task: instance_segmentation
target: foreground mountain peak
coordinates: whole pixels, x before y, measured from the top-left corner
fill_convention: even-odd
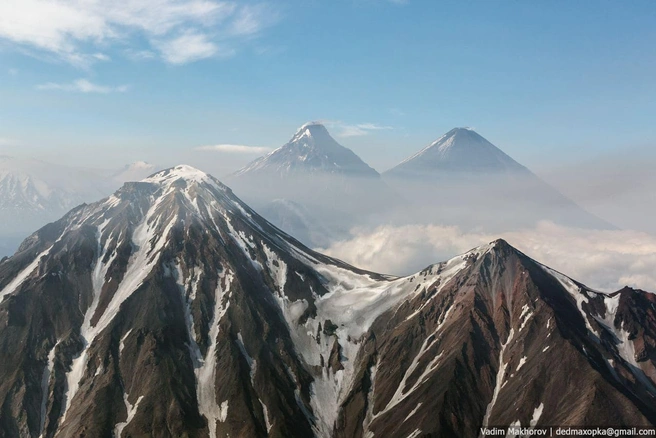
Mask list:
[[[166,169],[158,172],[142,180],[142,182],[152,183],[169,186],[180,180],[190,183],[208,183],[214,185],[220,182],[218,180],[206,173],[194,167],[185,164]]]
[[[500,239],[401,279],[362,271],[310,250],[265,221],[228,190],[216,190],[217,180],[192,166],[181,165],[157,173],[139,183],[129,183],[112,198],[78,208],[34,234],[15,256],[0,263],[0,405],[5,407],[0,419],[1,436],[134,436],[261,437],[474,436],[490,425],[542,426],[551,424],[656,425],[656,295],[629,290],[610,295],[597,293],[523,255]]]

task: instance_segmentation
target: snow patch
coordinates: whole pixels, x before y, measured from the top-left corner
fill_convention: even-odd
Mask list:
[[[536,407],[532,415],[532,417],[529,423],[530,427],[535,427],[542,414],[544,407],[544,403],[542,403],[537,407]]]
[[[424,402],[419,402],[415,408],[408,414],[404,420],[404,422],[408,420],[419,410],[423,403]]]
[[[225,422],[227,418],[228,412],[229,404],[227,400],[226,400],[221,403],[220,410],[220,414],[218,418],[219,422]]]
[[[269,433],[273,425],[269,417],[268,410],[264,402],[260,399],[258,399],[262,407],[267,433]]]
[[[231,286],[234,276],[230,271],[224,271],[219,276],[215,293],[214,312],[210,323],[209,340],[209,344],[205,358],[201,361],[200,366],[196,369],[197,391],[199,412],[207,418],[210,434],[210,438],[216,438],[216,423],[219,421],[224,422],[227,415],[227,411],[228,401],[224,402],[225,408],[217,403],[215,386],[216,376],[216,357],[217,339],[220,329],[219,325],[221,320],[229,308],[230,303],[229,299],[231,295]]]
[[[0,302],[2,302],[5,296],[9,295],[16,291],[38,267],[40,263],[42,257],[47,256],[52,248],[52,246],[41,253],[25,268],[18,274],[16,276],[0,293]]]
[[[124,401],[127,413],[127,417],[125,421],[120,423],[116,424],[114,430],[114,438],[120,438],[123,430],[132,420],[136,414],[140,403],[144,396],[139,397],[134,405],[129,402],[127,392],[124,395]]]
[[[520,360],[517,366],[516,371],[516,372],[520,370],[522,366],[526,363],[527,357],[525,356],[523,356]]]
[[[45,433],[45,425],[47,413],[47,404],[49,396],[49,385],[54,367],[56,348],[60,341],[58,340],[49,352],[46,366],[43,373],[41,387],[42,391],[40,428],[40,438],[43,438]]]
[[[508,336],[506,342],[502,345],[499,356],[499,367],[498,372],[496,378],[496,382],[494,390],[492,399],[487,407],[483,422],[483,427],[487,427],[489,425],[489,421],[492,411],[497,400],[499,394],[504,382],[505,372],[507,365],[504,361],[504,355],[508,346],[511,342],[513,338],[514,334],[514,329],[511,329]]]

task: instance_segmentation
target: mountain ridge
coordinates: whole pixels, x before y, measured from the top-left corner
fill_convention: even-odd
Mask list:
[[[656,297],[629,289],[600,295],[531,259],[500,239],[406,277],[392,277],[361,270],[308,249],[258,216],[219,180],[183,164],[154,174],[140,182],[126,183],[117,193],[99,202],[79,207],[29,237],[15,256],[0,262],[0,354],[8,360],[0,365],[0,436],[74,437],[83,432],[93,436],[233,436],[342,437],[477,434],[481,424],[546,424],[655,424]],[[568,389],[568,378],[579,381],[575,393]],[[534,391],[521,390],[527,383]]]

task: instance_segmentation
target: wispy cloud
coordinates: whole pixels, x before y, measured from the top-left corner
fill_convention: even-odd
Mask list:
[[[123,54],[128,58],[135,61],[140,61],[151,60],[157,58],[157,54],[150,50],[144,50],[126,49]]]
[[[0,4],[0,38],[15,44],[22,48],[30,48],[40,53],[50,54],[78,66],[86,66],[99,61],[109,61],[109,55],[98,52],[96,48],[108,48],[115,44],[124,50],[127,46],[132,53],[156,52],[167,62],[178,64],[234,52],[244,40],[252,38],[279,19],[277,9],[267,3],[247,3],[234,0],[128,0],[117,1],[91,0],[3,0]],[[183,48],[191,48],[190,56],[182,56]],[[147,40],[149,47],[143,47],[143,40]]]
[[[211,57],[215,55],[219,50],[218,46],[214,43],[204,34],[196,34],[188,33],[171,40],[167,40],[159,44],[159,48],[164,59],[171,64],[183,64],[194,61]]]
[[[6,72],[11,76],[17,76],[19,74],[19,70],[15,68],[11,68]]]
[[[37,84],[36,89],[41,90],[53,90],[73,92],[106,94],[118,92],[119,94],[127,91],[129,87],[127,85],[113,86],[106,86],[95,84],[85,79],[79,79],[71,83],[49,83],[38,85]]]
[[[249,146],[245,145],[225,144],[219,144],[215,145],[210,145],[202,146],[195,148],[195,150],[202,151],[207,151],[228,153],[235,154],[262,154],[271,151],[271,149],[266,147]]]
[[[392,127],[371,123],[350,124],[339,121],[334,121],[329,120],[321,122],[328,127],[337,131],[336,135],[343,138],[369,135],[373,132],[383,130],[389,130],[393,129]]]
[[[108,55],[101,53],[93,53],[95,54],[91,55],[93,58],[99,61],[104,61],[106,62],[111,60],[111,59]]]

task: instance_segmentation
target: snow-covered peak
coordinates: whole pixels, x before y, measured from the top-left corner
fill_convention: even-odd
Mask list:
[[[239,177],[250,174],[259,173],[267,173],[279,176],[286,176],[290,174],[300,174],[310,172],[319,172],[331,174],[351,174],[359,176],[379,177],[378,173],[361,160],[353,151],[339,144],[330,134],[324,125],[319,122],[308,122],[299,128],[289,142],[270,153],[254,161],[234,174]]]
[[[462,128],[454,128],[415,154],[406,159],[387,173],[392,174],[404,174],[410,176],[425,176],[435,171],[466,172],[507,172],[526,171],[526,169],[471,128],[464,127]]]
[[[330,137],[329,133],[325,126],[319,122],[308,122],[301,126],[296,132],[294,136],[291,141],[299,140],[303,138]]]
[[[200,184],[205,183],[212,185],[220,184],[218,180],[204,172],[198,169],[188,165],[180,165],[160,171],[142,180],[142,182],[152,183],[169,186],[178,181],[183,180],[188,183],[196,183]]]

